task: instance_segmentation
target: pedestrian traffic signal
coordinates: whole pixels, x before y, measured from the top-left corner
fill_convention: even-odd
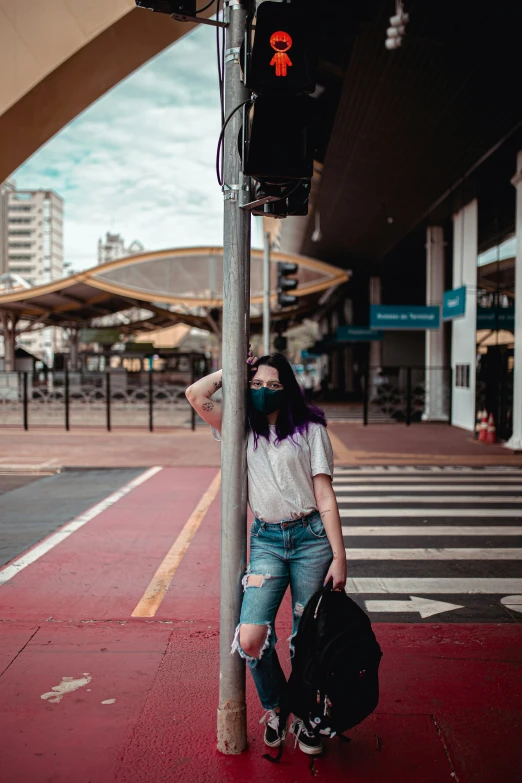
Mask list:
[[[294,295],[287,294],[286,292],[295,290],[298,285],[297,279],[289,276],[297,274],[298,269],[298,265],[294,263],[279,262],[277,266],[277,281],[278,303],[280,307],[288,307],[296,304],[298,298]]]
[[[290,215],[306,215],[315,153],[315,100],[308,95],[315,90],[317,43],[311,27],[313,17],[306,2],[290,4],[266,1],[259,5],[255,19],[255,30],[251,52],[243,46],[242,59],[245,83],[254,93],[252,105],[248,112],[240,142],[243,174],[256,180],[254,200],[247,206],[257,214],[281,218]]]
[[[317,64],[317,46],[312,28],[313,15],[308,10],[303,3],[288,4],[266,0],[258,6],[255,21],[255,34],[249,63],[245,69],[245,84],[257,95],[296,95],[313,92],[315,88],[315,75]]]

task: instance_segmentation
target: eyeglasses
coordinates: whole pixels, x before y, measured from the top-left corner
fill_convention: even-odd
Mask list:
[[[257,379],[255,379],[250,382],[250,388],[253,390],[257,390],[265,387],[272,391],[280,391],[284,389],[283,385],[276,381],[269,381],[265,383]]]

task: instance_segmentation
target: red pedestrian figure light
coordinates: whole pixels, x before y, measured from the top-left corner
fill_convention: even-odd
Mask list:
[[[287,77],[287,66],[292,66],[292,63],[289,57],[286,53],[292,46],[292,39],[289,34],[283,31],[277,31],[270,36],[270,46],[276,51],[270,63],[271,66],[275,66],[275,75],[278,77]]]

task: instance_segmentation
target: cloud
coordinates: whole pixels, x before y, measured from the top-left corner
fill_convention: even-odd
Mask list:
[[[54,189],[64,198],[64,232],[65,258],[77,270],[96,265],[97,240],[108,230],[123,234],[127,244],[137,238],[149,249],[222,243],[222,195],[215,176],[215,154],[220,125],[219,97],[215,49],[215,30],[201,26],[127,78],[79,116],[27,161],[13,175],[18,187]]]

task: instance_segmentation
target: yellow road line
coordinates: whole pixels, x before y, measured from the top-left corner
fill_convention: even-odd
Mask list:
[[[328,431],[334,452],[335,460],[339,463],[354,463],[354,453],[348,449],[339,437],[329,429]]]
[[[191,541],[201,524],[209,508],[219,491],[221,483],[221,471],[219,471],[214,478],[187,521],[179,535],[155,573],[144,594],[132,613],[132,617],[154,617],[157,611]]]

